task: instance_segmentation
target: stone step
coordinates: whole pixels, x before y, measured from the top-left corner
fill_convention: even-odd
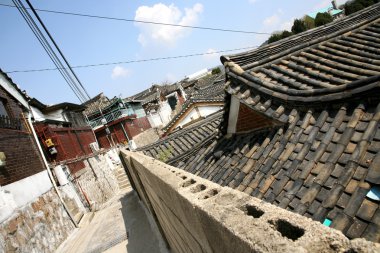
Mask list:
[[[74,219],[77,224],[79,224],[82,219],[84,215],[84,213],[82,212],[78,212],[74,215],[73,213],[74,217]]]
[[[124,178],[124,180],[118,180],[116,181],[120,184],[126,183],[130,183],[129,182],[128,178]]]
[[[119,177],[121,178],[117,178],[118,183],[119,182],[129,180],[128,177]]]
[[[120,185],[119,184],[119,189],[125,189],[131,186],[129,183],[124,184]]]
[[[83,227],[88,225],[91,222],[95,215],[95,212],[88,212],[90,213],[85,213],[82,217],[80,221],[78,223],[79,227]]]

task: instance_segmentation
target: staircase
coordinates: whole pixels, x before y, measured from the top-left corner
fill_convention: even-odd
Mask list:
[[[117,179],[120,191],[121,192],[126,192],[129,188],[130,190],[130,183],[126,174],[125,170],[123,166],[119,165],[117,167],[115,171],[115,175]]]
[[[73,217],[76,223],[79,224],[84,215],[84,213],[83,212],[79,210],[74,200],[75,199],[69,198],[64,198],[65,203],[70,213]]]

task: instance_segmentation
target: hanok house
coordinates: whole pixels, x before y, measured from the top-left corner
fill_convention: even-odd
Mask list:
[[[124,102],[122,99],[115,97],[111,99],[107,98],[103,93],[101,93],[83,104],[86,108],[84,112],[94,132],[101,148],[108,148],[120,144],[124,144],[129,142],[130,147],[134,149],[133,138],[147,129],[152,128],[142,107],[140,102],[136,101]]]
[[[161,130],[165,133],[162,135],[168,135],[178,130],[191,125],[223,109],[224,105],[224,99],[225,95],[224,90],[224,77],[220,75],[220,78],[215,80],[213,78],[208,85],[199,89],[196,89],[182,107],[182,110]]]
[[[41,252],[46,251],[53,251],[64,240],[74,227],[57,197],[45,166],[42,155],[39,151],[37,137],[33,132],[33,127],[31,121],[31,115],[26,96],[19,88],[4,72],[0,70],[0,232],[0,251],[11,252],[30,252],[34,250]],[[45,243],[34,244],[29,242],[51,237],[55,239]]]
[[[181,85],[179,84],[172,84],[170,85],[154,85],[150,88],[143,91],[133,96],[124,99],[125,102],[140,102],[144,109],[147,115],[148,120],[153,128],[158,128],[164,126],[172,119],[173,115],[177,114],[186,100],[186,95]]]
[[[85,106],[66,102],[48,106],[34,98],[29,100],[29,103],[33,118],[33,124],[41,144],[44,148],[45,156],[52,163],[57,163],[63,161],[71,160],[91,154],[98,150],[98,146],[93,131],[87,122],[83,113]],[[75,163],[68,165],[72,174],[85,167],[84,163]]]
[[[224,118],[220,126],[219,138],[209,141],[191,155],[183,155],[179,158],[170,157],[170,164],[222,185],[238,189],[265,201],[321,222],[327,226],[340,230],[350,238],[363,237],[371,241],[380,242],[380,80],[380,4],[376,4],[359,12],[332,23],[248,52],[221,58],[227,73],[227,94]],[[156,157],[163,144],[159,143],[143,153]]]
[[[13,82],[5,73],[0,70],[0,184],[2,187],[23,179],[37,175],[45,170],[41,156],[38,150],[37,144],[34,138],[30,122],[30,113],[26,97],[22,91]]]

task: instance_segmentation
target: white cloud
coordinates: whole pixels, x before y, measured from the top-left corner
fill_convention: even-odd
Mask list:
[[[119,66],[115,66],[112,71],[111,76],[112,79],[116,79],[124,77],[128,77],[131,73],[132,72],[128,69],[124,68],[123,67],[118,65]]]
[[[280,21],[280,17],[278,13],[275,14],[271,16],[266,18],[263,22],[264,26],[269,27],[273,27],[278,25]]]
[[[211,48],[207,50],[205,55],[203,55],[203,58],[206,60],[213,60],[219,57],[220,54],[215,52],[218,52],[215,49]]]
[[[291,18],[290,20],[282,22],[280,26],[280,29],[283,30],[291,31],[292,25],[293,27],[294,19],[295,18]]]
[[[267,31],[286,30],[290,31],[294,21],[294,18],[293,18],[286,20],[284,18],[284,12],[280,9],[278,9],[273,15],[268,17],[265,20],[264,18],[263,24],[265,27]]]
[[[168,5],[158,3],[151,7],[147,6],[141,6],[136,10],[135,19],[138,20],[181,25],[188,26],[192,26],[198,23],[199,19],[199,15],[203,12],[203,5],[199,3],[195,4],[192,8],[184,8],[184,15],[174,4]],[[141,30],[137,40],[144,46],[145,46],[151,43],[159,43],[165,45],[174,45],[177,41],[190,33],[190,29],[179,27],[138,23],[134,24]]]
[[[250,2],[248,3],[254,4],[259,1],[261,0],[247,0]]]

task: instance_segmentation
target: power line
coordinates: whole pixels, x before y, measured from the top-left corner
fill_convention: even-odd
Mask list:
[[[29,0],[26,0],[27,3],[35,16],[40,23],[43,28],[50,39],[53,43],[55,47],[61,56],[64,61],[67,65],[74,77],[79,84],[82,89],[85,93],[88,99],[90,99],[91,98],[89,94],[81,82],[76,74],[71,67],[65,56],[63,54],[59,47],[55,41],[39,16],[36,11],[31,4]]]
[[[78,100],[82,102],[86,100],[84,96],[76,86],[73,80],[67,71],[62,64],[52,48],[31,16],[26,10],[25,7],[20,0],[12,0],[15,5],[24,19],[27,23],[29,27],[32,31],[47,53],[67,83],[78,99]]]
[[[133,22],[146,24],[159,25],[178,27],[185,28],[205,30],[218,31],[223,32],[242,33],[246,34],[267,35],[272,35],[269,33],[251,31],[239,30],[219,28],[210,27],[196,26],[184,25],[168,23],[157,22],[132,19],[120,18],[105,16],[87,14],[79,13],[68,12],[52,10],[42,9],[37,9],[35,8],[36,11],[43,12],[58,14],[76,16],[82,17],[102,19],[118,21]],[[4,4],[0,3],[0,6],[7,7],[15,7],[17,6],[6,4]]]
[[[127,64],[145,62],[176,59],[183,58],[193,57],[198,56],[202,56],[221,53],[235,51],[245,50],[258,48],[260,46],[251,46],[253,47],[248,47],[233,49],[223,50],[212,52],[201,53],[197,53],[185,55],[174,56],[162,57],[145,59],[137,60],[124,61],[105,63],[91,64],[83,65],[71,66],[71,68],[85,68],[94,67],[105,66],[123,64]],[[62,69],[58,67],[56,68],[32,69],[28,70],[18,70],[6,71],[4,72],[8,74],[15,73],[19,73],[36,72],[51,71],[58,70]]]

